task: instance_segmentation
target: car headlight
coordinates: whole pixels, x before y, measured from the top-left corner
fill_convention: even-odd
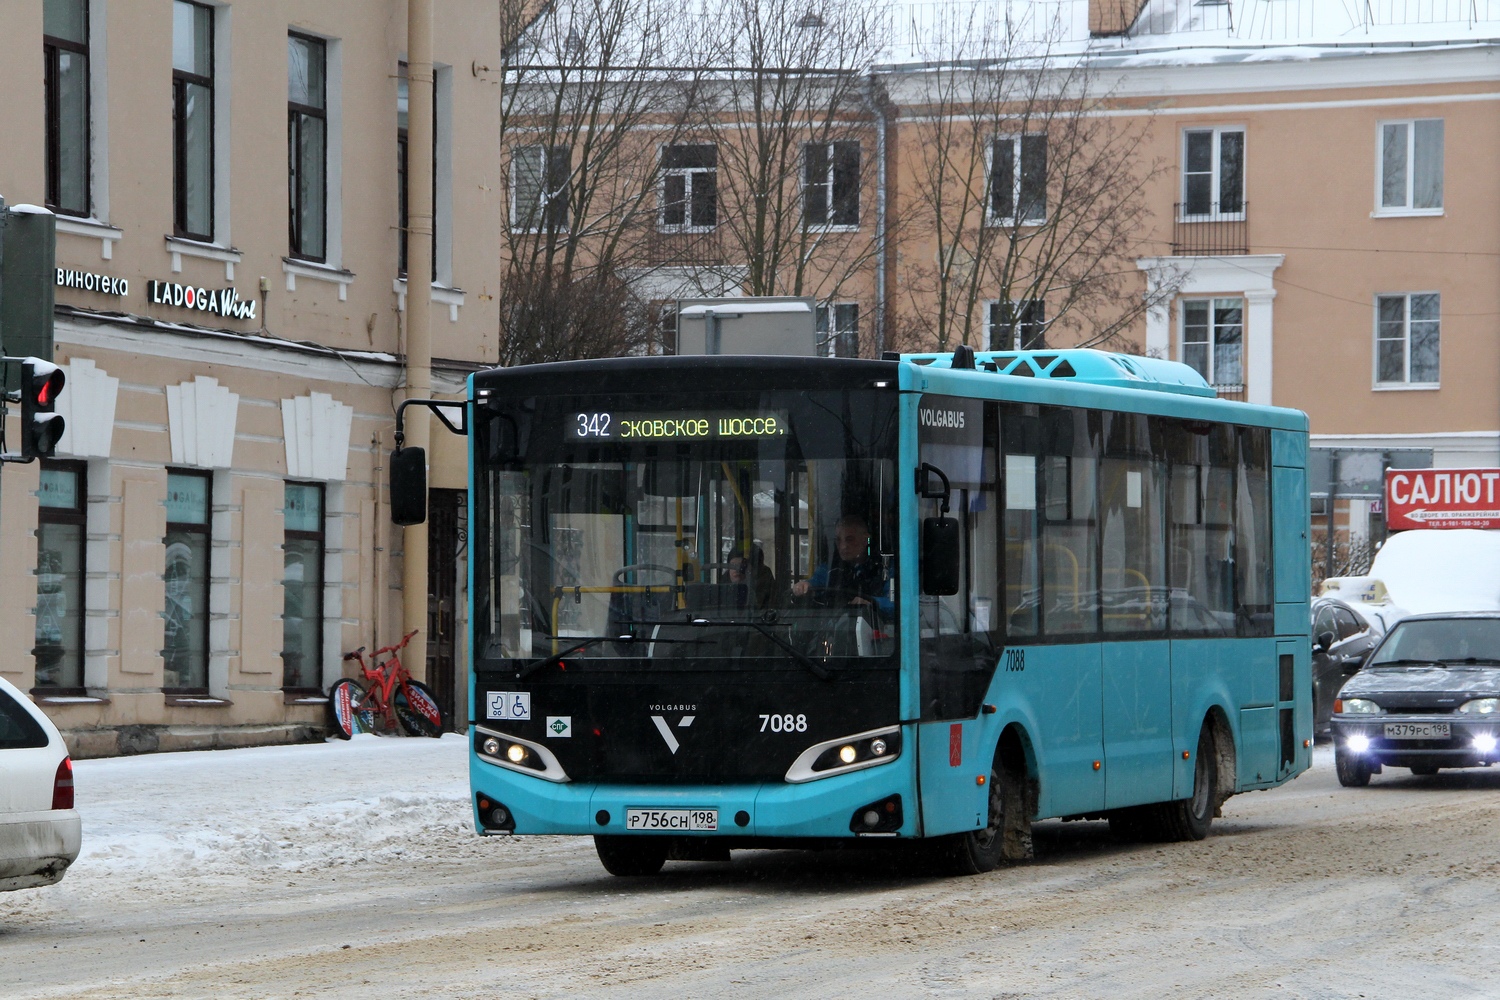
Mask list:
[[[1378,704],[1371,700],[1358,698],[1349,698],[1335,700],[1334,712],[1340,714],[1382,714],[1383,710]]]
[[[1457,709],[1458,713],[1484,715],[1500,713],[1500,698],[1491,697],[1471,700],[1466,702]]]

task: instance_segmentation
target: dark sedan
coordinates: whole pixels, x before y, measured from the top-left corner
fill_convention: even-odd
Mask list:
[[[1312,601],[1312,668],[1315,735],[1321,738],[1330,735],[1334,699],[1347,679],[1358,670],[1384,633],[1383,629],[1373,624],[1343,601],[1328,597],[1318,597]]]
[[[1500,757],[1500,612],[1409,616],[1395,625],[1358,672],[1340,689],[1332,717],[1338,778],[1344,786],[1363,786],[1387,764],[1409,768],[1417,775],[1432,775],[1442,768],[1488,766]]]

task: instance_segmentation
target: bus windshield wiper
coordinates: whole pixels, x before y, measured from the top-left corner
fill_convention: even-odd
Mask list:
[[[628,644],[639,642],[651,643],[694,643],[700,640],[665,638],[645,638],[626,633],[612,636],[602,636],[582,637],[572,645],[546,657],[530,661],[517,668],[517,678],[523,678],[536,671],[555,665],[575,653],[601,642],[616,642]]]
[[[698,627],[748,627],[754,629],[791,656],[820,680],[829,680],[831,676],[827,668],[778,636],[762,623],[744,619],[716,620],[701,618],[692,618],[686,624]]]

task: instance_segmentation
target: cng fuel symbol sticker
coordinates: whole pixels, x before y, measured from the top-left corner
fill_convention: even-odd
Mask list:
[[[545,729],[548,736],[555,738],[566,738],[571,737],[571,717],[562,717],[548,716],[545,721]]]
[[[671,753],[675,755],[679,748],[680,744],[665,717],[661,715],[651,715],[653,722],[665,741]],[[684,715],[677,724],[678,728],[689,728],[695,719],[695,715]]]

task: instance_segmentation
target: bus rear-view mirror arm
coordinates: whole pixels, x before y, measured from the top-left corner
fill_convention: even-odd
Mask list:
[[[460,435],[467,435],[466,404],[461,401],[445,401],[426,399],[406,399],[397,406],[396,417],[395,448],[391,455],[390,478],[391,517],[394,524],[406,526],[424,523],[426,516],[427,486],[427,462],[424,448],[404,447],[404,413],[408,406],[422,406],[432,411],[450,432]]]

